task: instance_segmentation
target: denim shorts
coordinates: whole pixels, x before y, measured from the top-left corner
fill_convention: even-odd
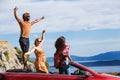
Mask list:
[[[24,37],[20,37],[19,40],[20,46],[23,52],[23,53],[28,52],[29,48],[29,38]]]

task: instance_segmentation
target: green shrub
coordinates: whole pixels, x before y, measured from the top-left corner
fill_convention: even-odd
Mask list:
[[[22,55],[23,53],[19,48],[15,47],[14,48],[21,58],[22,58]]]
[[[23,52],[19,49],[20,48],[15,47],[14,48],[18,54],[19,55],[16,55],[22,65],[23,62],[22,57]]]
[[[14,47],[14,48],[19,55],[19,59],[22,64],[23,64],[23,62],[22,57],[23,53],[18,47]],[[34,61],[32,59],[31,61],[28,55],[28,61],[34,63]]]
[[[7,61],[9,61],[9,58],[8,51],[5,51],[4,54],[6,58]]]

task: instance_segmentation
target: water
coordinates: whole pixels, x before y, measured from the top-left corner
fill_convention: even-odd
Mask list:
[[[89,67],[85,66],[88,68],[96,72],[120,72],[120,66],[95,66]],[[49,63],[50,67],[51,66],[49,70],[49,71],[53,72],[57,70],[53,67],[53,62]],[[72,71],[74,71],[74,68],[71,68]]]
[[[120,72],[120,66],[100,66],[94,67],[95,66],[91,67],[87,67],[97,72]]]
[[[120,66],[99,66],[95,67],[86,67],[96,72],[120,72]],[[57,70],[53,67],[50,67],[49,71],[54,72]],[[72,71],[74,71],[74,68],[69,69]]]

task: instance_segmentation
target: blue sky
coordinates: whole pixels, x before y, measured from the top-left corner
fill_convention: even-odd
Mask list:
[[[85,56],[91,56],[106,52],[113,51],[120,51],[120,0],[8,0],[1,0],[0,3],[0,40],[7,40],[11,45],[15,46],[20,47],[18,42],[20,29],[19,31],[19,26],[13,15],[13,10],[15,6],[19,7],[17,12],[19,17],[21,18],[23,13],[25,12],[29,12],[31,16],[31,21],[42,16],[45,16],[45,19],[39,23],[35,24],[31,29],[30,43],[30,50],[33,45],[35,38],[41,36],[41,31],[46,28],[45,40],[45,44],[44,42],[43,48],[47,57],[53,56],[55,51],[54,44],[55,40],[59,37],[61,36],[65,36],[68,44],[70,44],[70,54],[72,55]],[[31,57],[34,57],[34,54],[32,54]]]

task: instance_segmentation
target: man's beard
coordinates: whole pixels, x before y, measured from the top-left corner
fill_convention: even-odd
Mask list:
[[[29,17],[28,19],[27,17],[26,21],[30,21]]]
[[[30,19],[29,18],[25,18],[24,21],[30,21]]]

